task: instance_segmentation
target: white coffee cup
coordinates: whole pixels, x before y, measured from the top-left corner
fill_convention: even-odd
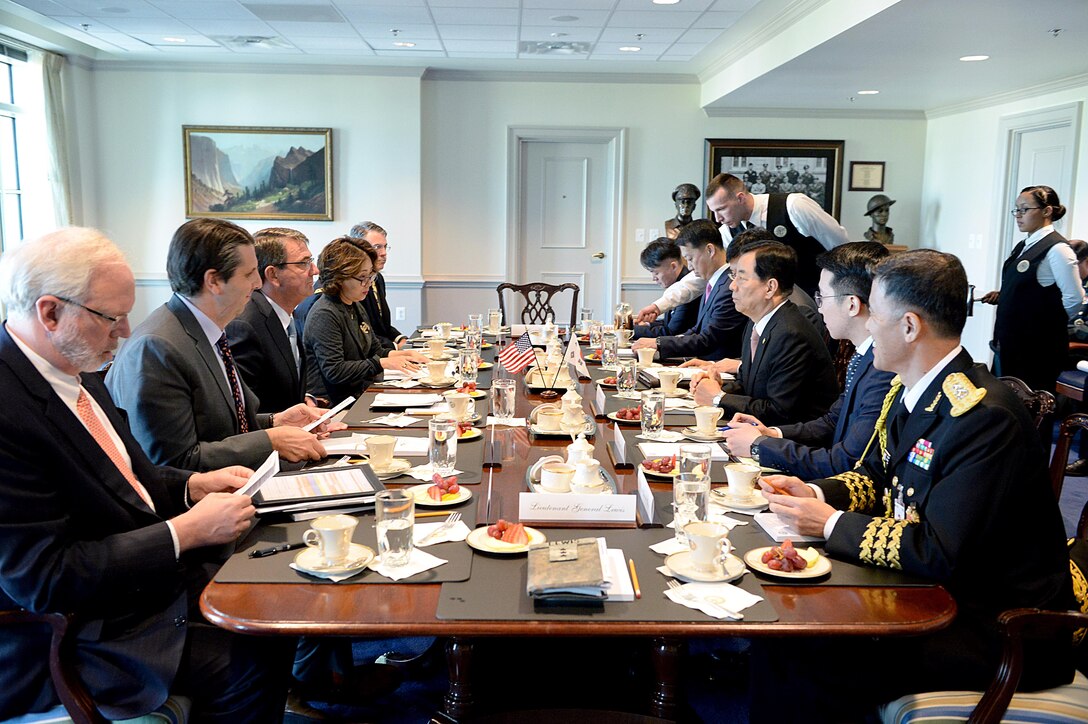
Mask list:
[[[437,356],[445,352],[445,339],[432,338],[427,340],[428,351],[432,356]]]
[[[715,573],[722,571],[726,559],[734,548],[728,539],[729,530],[724,524],[708,521],[698,521],[684,525],[684,530],[692,550],[691,559],[693,566],[700,571]]]
[[[758,477],[761,471],[759,467],[743,463],[733,463],[725,466],[728,485],[728,497],[740,501],[749,500],[753,495]]]
[[[624,348],[629,347],[634,333],[634,331],[630,329],[621,329],[616,331],[616,334],[619,341],[619,346]]]
[[[441,322],[433,325],[433,329],[439,339],[448,339],[452,328],[452,324],[447,322]]]
[[[705,405],[696,407],[694,411],[696,422],[696,428],[699,433],[703,435],[711,436],[717,434],[717,424],[724,414],[724,410],[718,407]]]
[[[535,482],[540,482],[542,470],[543,466],[550,463],[562,463],[566,462],[563,457],[556,455],[550,455],[538,459],[530,468],[530,478]]]
[[[455,419],[462,421],[466,420],[471,417],[474,412],[474,401],[472,397],[466,393],[451,391],[444,393],[443,396],[449,404]]]
[[[562,410],[555,408],[548,408],[539,411],[537,415],[537,425],[541,430],[551,432],[561,430],[561,421],[564,414]]]
[[[366,445],[371,467],[375,469],[388,469],[392,461],[396,440],[394,437],[386,435],[374,435],[366,438]]]
[[[431,361],[426,364],[429,379],[433,381],[443,380],[446,376],[447,364],[445,361]]]
[[[636,350],[639,365],[643,367],[649,367],[653,364],[653,360],[657,349],[651,348],[641,348]]]
[[[661,391],[667,395],[675,394],[679,382],[683,374],[677,370],[670,370],[666,369],[658,372],[658,377],[661,384]]]
[[[575,473],[571,483],[571,492],[578,494],[599,494],[604,492],[603,481],[600,475],[600,462],[594,459],[582,459],[575,466]]]
[[[575,467],[564,463],[551,462],[542,466],[541,470],[540,485],[546,490],[553,492],[567,492],[571,490],[571,482],[575,473]]]
[[[350,515],[336,514],[338,515],[322,516],[313,520],[309,529],[304,532],[303,539],[306,545],[318,549],[323,559],[323,565],[328,567],[345,564],[348,560],[350,555],[350,546],[354,531],[358,523],[358,519]]]

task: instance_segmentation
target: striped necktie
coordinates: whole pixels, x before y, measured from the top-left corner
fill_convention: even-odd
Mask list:
[[[89,397],[81,386],[76,405],[77,414],[92,436],[140,498],[154,511],[154,506],[146,490],[138,481],[131,467],[124,459],[119,450],[92,406]]]
[[[224,333],[216,343],[225,368],[235,406],[236,415],[238,420],[240,433],[249,433],[249,427],[246,415],[244,400],[232,355]]]

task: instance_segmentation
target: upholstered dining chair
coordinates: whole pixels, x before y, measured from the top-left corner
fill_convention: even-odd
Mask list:
[[[576,326],[580,288],[577,284],[569,283],[554,285],[541,282],[534,282],[523,284],[502,283],[497,286],[499,305],[505,325],[513,323],[506,311],[505,292],[509,291],[516,295],[520,295],[524,302],[520,323],[525,324],[543,324],[550,320],[557,324],[566,324],[560,318],[553,305],[553,297],[567,291],[571,292],[571,308],[569,322],[570,329]]]

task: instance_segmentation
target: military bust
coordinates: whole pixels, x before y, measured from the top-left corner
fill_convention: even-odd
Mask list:
[[[672,198],[677,212],[675,217],[665,220],[665,235],[669,238],[675,240],[678,236],[680,229],[691,222],[696,205],[701,195],[700,190],[695,185],[688,183],[682,183],[676,187],[672,193]]]
[[[894,244],[894,236],[893,229],[887,225],[890,214],[890,206],[897,202],[884,194],[877,194],[869,199],[865,215],[870,217],[872,221],[872,226],[863,233],[866,240],[886,244]]]

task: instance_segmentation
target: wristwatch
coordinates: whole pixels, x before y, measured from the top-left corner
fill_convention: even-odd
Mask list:
[[[725,393],[720,393],[712,399],[712,406],[718,406]]]
[[[757,464],[760,463],[760,445],[762,441],[768,437],[764,435],[760,435],[751,442],[749,455]]]

